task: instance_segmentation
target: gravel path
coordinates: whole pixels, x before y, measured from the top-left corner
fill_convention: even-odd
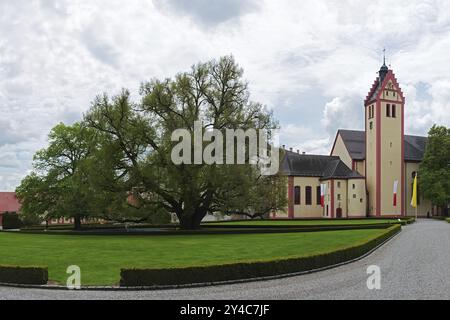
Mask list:
[[[402,232],[389,242],[369,256],[357,262],[333,269],[312,274],[276,280],[201,288],[139,292],[135,291],[108,292],[94,291],[58,291],[34,289],[21,289],[0,287],[0,299],[234,299],[372,299],[450,299],[450,224],[442,221],[422,220],[414,224],[403,228]],[[368,278],[367,267],[375,264],[381,268],[381,290],[368,290],[366,283]]]

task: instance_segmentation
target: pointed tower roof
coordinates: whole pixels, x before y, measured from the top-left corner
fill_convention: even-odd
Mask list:
[[[395,76],[392,70],[390,70],[386,64],[386,57],[384,56],[383,60],[383,64],[378,73],[379,75],[374,82],[364,102],[366,107],[368,105],[378,98],[380,93],[383,89],[386,84],[391,79],[395,85],[399,88],[399,94],[404,102],[404,97],[403,93]]]
[[[382,84],[386,76],[389,71],[389,69],[386,65],[386,57],[385,53],[386,51],[384,48],[383,53],[384,51],[383,60],[383,64],[381,68],[380,67],[379,76],[379,81],[380,85]]]

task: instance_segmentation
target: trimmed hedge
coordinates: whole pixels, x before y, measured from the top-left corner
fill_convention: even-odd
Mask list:
[[[43,285],[47,284],[48,280],[48,268],[32,267],[4,266],[0,266],[0,283],[11,284],[34,285]]]
[[[66,230],[51,230],[47,231],[31,230],[21,230],[20,233],[29,234],[63,235],[95,235],[104,236],[108,235],[123,236],[165,236],[188,235],[223,235],[246,234],[262,234],[285,233],[312,232],[334,231],[355,230],[380,229],[386,229],[392,226],[394,224],[365,224],[363,225],[330,225],[308,226],[273,226],[255,227],[239,226],[233,227],[229,226],[221,228],[217,227],[210,227],[198,230],[172,230],[174,229],[155,231],[143,231],[130,229],[127,231],[123,229],[111,230],[86,230],[82,231]]]
[[[252,224],[244,224],[238,225],[230,224],[202,225],[202,229],[262,229],[312,229],[335,230],[333,229],[344,230],[339,228],[345,228],[349,227],[352,228],[365,229],[370,228],[376,226],[383,226],[381,227],[391,226],[397,224],[404,226],[413,222],[409,220],[403,220],[399,221],[395,221],[388,223],[376,223],[354,224],[345,224],[344,220],[342,224],[312,224],[298,225],[294,224],[290,225],[281,225],[274,224],[270,225],[268,224],[264,225]]]
[[[355,259],[360,257],[376,247],[400,231],[402,226],[396,225],[389,228],[380,236],[363,244],[327,253],[310,256],[270,261],[241,263],[222,265],[165,269],[122,269],[121,274],[120,287],[144,287],[193,284],[217,282],[248,279],[280,275],[312,270],[334,265]]]

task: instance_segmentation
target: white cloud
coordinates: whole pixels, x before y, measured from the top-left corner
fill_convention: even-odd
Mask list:
[[[46,145],[46,137],[51,127],[61,121],[74,122],[86,111],[95,95],[105,92],[112,94],[127,86],[136,95],[139,82],[155,77],[168,77],[197,63],[231,53],[245,70],[245,77],[249,80],[253,99],[268,105],[281,120],[283,143],[309,153],[328,153],[336,129],[340,127],[360,129],[363,125],[362,113],[363,101],[381,63],[381,49],[387,46],[388,57],[406,94],[406,129],[408,133],[424,134],[433,123],[450,125],[449,109],[450,67],[448,56],[450,49],[450,2],[446,0],[382,0],[372,3],[362,0],[327,1],[323,0],[307,1],[270,0],[258,1],[215,1],[197,0],[188,2],[176,0],[163,1],[75,0],[0,0],[0,111],[3,115],[0,124],[0,148],[9,158],[2,160],[9,165],[0,169],[0,189],[13,189],[30,168],[33,152]]]

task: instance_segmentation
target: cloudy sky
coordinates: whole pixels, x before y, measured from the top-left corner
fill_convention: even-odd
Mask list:
[[[0,0],[0,168],[0,190],[13,191],[30,169],[34,152],[46,145],[46,137],[51,127],[60,122],[71,123],[80,119],[96,95],[103,92],[115,94],[124,86],[136,94],[141,80],[170,77],[198,62],[233,54],[245,71],[245,78],[249,81],[253,100],[261,102],[273,109],[282,126],[282,143],[309,153],[328,153],[337,128],[363,129],[362,102],[382,63],[382,49],[386,47],[388,60],[400,81],[407,98],[406,115],[406,132],[410,134],[425,134],[434,123],[450,126],[450,0],[382,0],[369,2],[365,0],[307,0],[301,1],[279,0],[102,0]]]

